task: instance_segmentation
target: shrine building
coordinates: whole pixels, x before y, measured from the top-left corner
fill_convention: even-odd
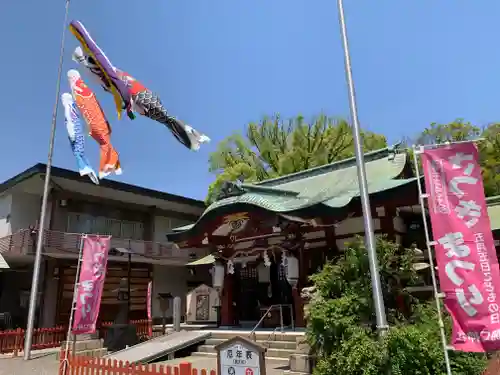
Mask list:
[[[166,237],[181,248],[205,248],[212,254],[188,264],[194,269],[198,266],[212,264],[213,285],[220,293],[219,326],[251,328],[258,324],[262,327],[304,326],[304,303],[300,293],[301,289],[308,286],[308,277],[321,268],[325,261],[341,254],[347,242],[364,233],[355,157],[304,171],[252,184],[226,183],[217,200],[206,209],[196,223],[177,228]],[[425,248],[417,183],[407,151],[397,145],[367,153],[365,159],[375,234],[382,234],[405,247]]]

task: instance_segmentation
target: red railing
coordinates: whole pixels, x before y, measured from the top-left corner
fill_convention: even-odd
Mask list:
[[[152,320],[143,319],[141,320],[133,320],[129,322],[136,327],[136,331],[140,341],[145,341],[152,338],[150,334],[153,333]],[[114,322],[102,322],[99,331],[100,338],[105,338],[108,332],[107,328],[111,326]]]
[[[67,360],[64,359],[64,353],[61,353],[61,357],[59,371],[59,375],[68,375],[72,374],[87,375],[92,375],[96,374],[105,375],[216,375],[216,370],[198,369],[194,369],[191,363],[187,362],[182,362],[177,366],[172,366],[152,364],[136,364],[108,359],[100,358],[76,356],[74,357],[68,356]]]
[[[189,250],[177,248],[174,244],[149,241],[144,241],[111,237],[111,248],[123,248],[131,250],[135,253],[134,257],[156,258],[160,259],[167,258],[172,261],[187,262],[208,255],[207,250],[203,249],[193,249]],[[45,253],[78,254],[82,234],[48,230],[44,230],[43,244]],[[19,254],[34,254],[37,232],[37,230],[25,229],[10,235],[0,238],[0,253]]]
[[[34,330],[32,344],[32,350],[34,350],[60,347],[61,343],[66,340],[67,331],[67,327],[61,326],[53,328],[40,328]],[[11,353],[15,356],[24,349],[25,329],[17,329],[13,330],[0,331],[0,354]],[[137,334],[141,341],[145,341],[151,339],[150,332],[152,332],[152,322],[145,319],[143,320],[133,320],[130,323],[136,326]],[[103,322],[99,329],[100,337],[105,338],[107,332],[107,328],[113,324],[112,322]]]
[[[66,337],[67,330],[64,326],[60,326],[53,328],[43,328],[35,329],[33,333],[32,346],[33,350],[59,347]],[[25,330],[21,329],[14,330],[0,331],[0,353],[4,354],[7,353],[12,353],[15,355],[23,350],[24,346]]]

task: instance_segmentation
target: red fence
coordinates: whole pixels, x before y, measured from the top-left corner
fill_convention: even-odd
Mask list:
[[[118,361],[109,359],[99,358],[77,356],[73,357],[68,357],[68,360],[61,359],[59,371],[59,375],[92,375],[96,374],[105,375],[216,375],[216,370],[197,369],[193,369],[191,363],[187,362],[183,362],[176,366],[169,366],[153,364],[143,365],[145,364],[134,364],[127,362]]]
[[[136,328],[137,335],[140,341],[144,341],[151,338],[149,334],[152,329],[152,321],[145,319],[140,320],[134,320],[130,321],[130,324],[133,324]],[[105,338],[107,334],[107,330],[114,322],[102,322],[102,323],[99,329],[99,334],[101,338]]]
[[[67,327],[61,326],[53,328],[40,328],[34,330],[32,344],[32,350],[60,347],[61,343],[66,340],[67,331]],[[23,329],[0,331],[0,354],[11,353],[15,355],[19,352],[23,351],[24,347],[25,330]],[[150,339],[149,334],[149,330],[152,323],[151,321],[145,319],[143,320],[133,320],[130,323],[136,326],[137,334],[140,340],[143,341]],[[103,322],[99,330],[101,338],[105,338],[107,332],[107,328],[113,324],[112,322]]]
[[[43,328],[35,329],[33,333],[32,346],[33,350],[59,347],[62,341],[64,341],[66,336],[67,328],[61,326],[53,328]],[[14,330],[0,331],[0,353],[14,353],[14,355],[23,350],[24,346],[25,330],[21,329]]]

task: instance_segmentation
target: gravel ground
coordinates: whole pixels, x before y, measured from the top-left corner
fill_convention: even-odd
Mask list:
[[[56,359],[55,353],[41,353],[39,354],[33,354],[31,360],[27,361],[23,360],[22,356],[15,358],[0,358],[0,375],[57,375],[59,363]]]

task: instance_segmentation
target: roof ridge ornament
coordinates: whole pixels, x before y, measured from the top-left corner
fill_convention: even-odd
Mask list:
[[[225,181],[220,189],[219,193],[217,196],[216,201],[222,200],[223,199],[242,195],[246,193],[246,190],[240,185],[233,182],[227,181]]]

